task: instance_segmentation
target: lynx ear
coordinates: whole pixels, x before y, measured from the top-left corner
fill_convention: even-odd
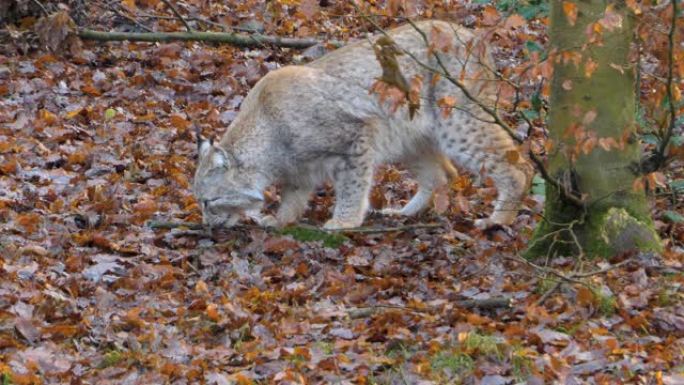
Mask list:
[[[214,149],[211,154],[211,162],[214,167],[223,167],[227,168],[230,167],[229,156],[224,150],[210,144],[210,147]]]
[[[205,156],[208,152],[208,150],[212,147],[213,143],[213,139],[208,139],[202,136],[200,128],[195,124],[195,135],[197,143],[198,149],[198,157],[201,158]]]

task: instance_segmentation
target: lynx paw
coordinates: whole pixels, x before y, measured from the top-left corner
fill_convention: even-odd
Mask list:
[[[348,222],[342,221],[335,219],[331,219],[324,224],[323,228],[327,230],[338,230],[352,228],[360,226],[361,222]]]
[[[489,218],[481,218],[483,219],[478,219],[474,221],[474,226],[479,229],[484,230],[497,224]]]
[[[272,215],[265,215],[257,220],[257,222],[260,226],[265,227],[280,227],[280,224],[276,217]]]
[[[379,211],[380,214],[390,216],[402,216],[406,215],[403,210],[404,209],[392,208],[386,208]]]

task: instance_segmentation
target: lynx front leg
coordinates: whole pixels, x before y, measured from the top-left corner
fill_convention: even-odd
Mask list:
[[[402,209],[395,209],[391,208],[381,210],[383,214],[393,215],[412,216],[421,212],[428,207],[432,198],[433,191],[443,185],[447,182],[446,174],[439,158],[426,157],[422,159],[415,159],[409,166],[410,171],[415,177],[418,183],[418,189],[416,193],[408,203]]]
[[[338,229],[359,227],[362,223],[368,208],[368,197],[372,183],[373,166],[371,157],[366,154],[361,156],[346,159],[334,177],[334,186],[336,197],[336,201],[333,214],[333,218],[324,225],[324,229]]]

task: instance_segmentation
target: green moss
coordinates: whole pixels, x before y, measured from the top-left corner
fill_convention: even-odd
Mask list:
[[[615,296],[603,293],[601,290],[595,289],[593,292],[597,302],[598,311],[602,316],[607,317],[614,315],[617,309],[617,301]]]
[[[517,347],[511,352],[511,361],[512,373],[514,377],[518,383],[526,383],[526,381],[533,372],[534,364],[534,360],[527,356],[527,350]]]
[[[322,241],[323,247],[337,248],[341,246],[348,238],[341,234],[337,233],[331,233],[314,228],[299,226],[292,226],[281,229],[278,233],[291,236],[296,240],[301,242]]]
[[[659,238],[653,227],[650,219],[644,221],[634,217],[627,209],[612,207],[602,213],[591,213],[588,222],[588,230],[586,235],[585,250],[589,255],[607,257],[635,249],[643,251],[654,251],[658,252],[662,250]]]
[[[502,357],[502,353],[499,348],[497,339],[494,336],[481,334],[476,332],[470,332],[463,342],[462,345],[465,350],[469,352],[476,352],[485,355],[491,355],[500,358]]]
[[[472,357],[464,353],[440,352],[430,360],[432,371],[442,372],[448,370],[450,375],[462,377],[468,375],[474,368],[474,361]]]
[[[119,351],[115,350],[116,351],[111,351],[105,354],[102,360],[97,367],[100,369],[108,368],[109,367],[114,366],[121,362],[125,359],[125,354]]]
[[[660,252],[662,248],[659,238],[653,227],[653,222],[643,208],[645,204],[645,199],[635,194],[626,194],[620,207],[595,203],[585,214],[578,208],[562,204],[553,190],[549,191],[547,185],[547,199],[551,200],[547,204],[545,212],[552,213],[552,217],[542,221],[536,229],[528,248],[524,256],[530,259],[542,256],[578,256],[580,251],[572,235],[573,233],[581,245],[581,250],[587,257],[610,257],[623,252],[634,249]]]

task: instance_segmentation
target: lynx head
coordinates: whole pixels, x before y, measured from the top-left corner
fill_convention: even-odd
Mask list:
[[[198,134],[198,162],[193,184],[193,191],[196,198],[201,207],[203,216],[203,222],[207,225],[214,227],[224,226],[229,227],[235,225],[245,211],[251,209],[258,208],[263,198],[262,192],[256,189],[248,173],[240,169],[240,165],[237,160],[230,152],[209,140],[202,137]]]

